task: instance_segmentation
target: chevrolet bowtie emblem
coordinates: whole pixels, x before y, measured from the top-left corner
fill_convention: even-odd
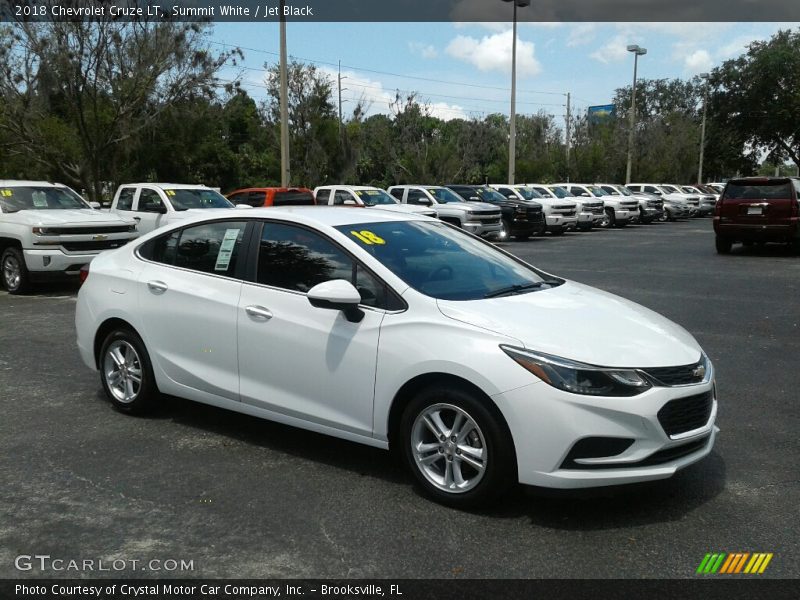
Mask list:
[[[92,239],[95,241],[103,241],[109,238],[107,237],[109,236],[100,234],[101,235],[94,235]]]

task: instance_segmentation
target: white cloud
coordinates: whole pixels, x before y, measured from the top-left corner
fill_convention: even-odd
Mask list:
[[[415,41],[413,41],[408,43],[409,48],[412,53],[426,59],[433,59],[438,57],[438,51],[433,45]]]
[[[714,62],[709,52],[699,48],[685,57],[684,62],[685,70],[691,74],[697,74],[709,71],[713,67]]]
[[[575,47],[585,45],[591,43],[595,38],[595,33],[597,26],[595,23],[580,23],[572,27],[567,38],[567,47]]]
[[[353,71],[342,71],[343,81],[343,112],[346,117],[351,113],[357,102],[362,101],[365,106],[366,115],[383,114],[392,114],[392,104],[396,98],[397,90],[385,88],[382,82],[358,75]],[[442,102],[430,102],[425,98],[423,93],[416,97],[419,104],[427,106],[429,113],[433,116],[446,120],[468,118],[467,111],[459,105]],[[332,82],[334,98],[336,100],[338,91],[336,85],[337,72],[331,68],[319,67]],[[408,90],[400,90],[401,102],[405,100]]]
[[[619,62],[626,59],[629,54],[626,47],[631,43],[630,37],[623,34],[620,34],[611,39],[605,44],[589,55],[593,59],[606,64],[614,62]]]
[[[511,29],[501,33],[485,36],[479,40],[473,37],[460,35],[453,39],[445,50],[448,55],[473,65],[481,71],[510,71],[511,63],[512,43],[513,39]],[[541,71],[541,66],[535,55],[535,45],[531,43],[517,39],[517,70],[520,75],[538,75]]]

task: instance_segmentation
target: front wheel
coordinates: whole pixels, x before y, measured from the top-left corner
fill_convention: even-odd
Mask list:
[[[27,269],[23,253],[19,248],[13,247],[8,247],[2,254],[0,258],[0,270],[5,288],[11,294],[25,294],[30,288],[30,275]]]
[[[608,228],[612,227],[615,223],[615,219],[613,209],[604,211],[604,215],[602,220],[600,221],[599,226],[602,228]]]
[[[484,505],[498,498],[517,481],[516,461],[511,435],[501,417],[497,416],[473,393],[458,388],[436,387],[421,392],[407,405],[401,420],[399,438],[406,464],[424,493],[439,502],[456,507],[467,507]]]
[[[731,252],[732,246],[732,242],[730,239],[723,236],[717,235],[715,239],[715,244],[717,253],[722,254],[727,254]]]
[[[120,329],[112,332],[106,337],[101,350],[99,362],[101,381],[106,394],[116,409],[128,414],[144,414],[154,407],[158,394],[150,360],[141,338],[129,329]]]

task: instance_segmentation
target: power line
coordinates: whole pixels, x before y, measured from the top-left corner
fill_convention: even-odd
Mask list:
[[[470,83],[445,80],[408,75],[342,64],[342,67],[358,71],[408,79],[430,82],[435,83],[501,91],[510,92],[510,88]],[[211,40],[210,43],[225,47],[239,48],[241,49],[273,56],[278,56],[278,53],[270,51],[220,42]],[[300,57],[290,54],[290,58],[304,62],[329,66],[338,67],[338,63]],[[567,95],[563,92],[529,90],[517,90],[517,93],[524,93],[548,95],[561,96]],[[251,67],[244,67],[242,68],[253,70],[258,70]]]

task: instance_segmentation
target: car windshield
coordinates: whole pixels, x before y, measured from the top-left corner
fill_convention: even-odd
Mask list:
[[[662,184],[661,189],[669,193],[680,193],[675,187],[667,185],[663,185]]]
[[[399,204],[396,199],[395,199],[383,190],[375,189],[369,189],[365,190],[353,190],[358,197],[366,206],[387,205],[394,205]]]
[[[697,193],[698,191],[689,186],[684,186],[683,188],[682,186],[682,191],[686,193]]]
[[[536,192],[540,194],[540,197],[545,198],[550,198],[554,196],[554,194],[549,190],[543,187],[537,186],[533,187],[533,188]]]
[[[0,206],[5,213],[13,213],[23,210],[50,210],[83,209],[90,207],[83,200],[61,188],[38,186],[0,188]]]
[[[504,196],[497,191],[492,188],[488,187],[480,187],[475,190],[479,198],[484,201],[491,202],[502,202],[506,200]]]
[[[433,196],[438,203],[457,203],[464,202],[464,199],[448,188],[442,187],[435,187],[431,188],[426,188],[429,193]]]
[[[574,197],[575,195],[571,192],[564,188],[557,186],[551,186],[550,189],[558,198]]]
[[[621,195],[621,192],[615,188],[611,186],[601,186],[604,191],[608,194],[618,196],[616,195]]]
[[[176,211],[182,211],[192,209],[221,208],[233,208],[234,205],[216,191],[209,189],[164,189],[164,193],[166,194]]]
[[[523,186],[514,188],[525,200],[533,200],[542,198],[542,195],[535,190],[531,188]]]
[[[777,181],[773,183],[760,183],[756,184],[742,183],[730,183],[726,186],[724,194],[724,199],[762,200],[765,199],[792,199],[791,187],[790,183],[782,181]]]
[[[341,226],[336,228],[359,245],[409,286],[423,294],[437,299],[465,301],[527,293],[561,284],[565,281],[545,274],[511,257],[490,244],[438,222],[405,221],[393,221]]]
[[[598,186],[588,186],[588,189],[596,196],[601,197],[610,194]]]

